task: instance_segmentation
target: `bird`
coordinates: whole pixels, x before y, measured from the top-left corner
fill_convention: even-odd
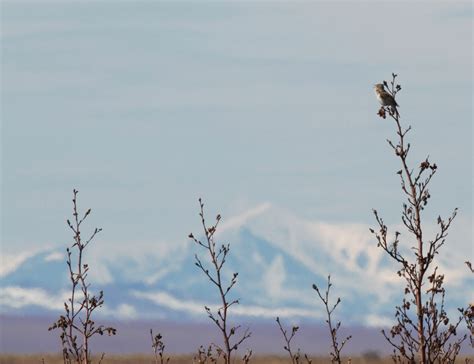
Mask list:
[[[375,84],[374,87],[375,93],[378,100],[382,106],[390,107],[392,109],[396,116],[400,116],[399,115],[397,108],[399,106],[392,95],[386,91],[383,84]]]

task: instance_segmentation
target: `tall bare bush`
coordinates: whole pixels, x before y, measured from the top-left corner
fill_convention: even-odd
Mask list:
[[[215,313],[209,307],[205,306],[208,317],[213,321],[220,331],[224,346],[215,344],[211,345],[207,350],[201,347],[198,357],[199,363],[212,362],[217,362],[217,358],[222,358],[225,364],[230,364],[234,353],[244,341],[251,336],[251,332],[247,328],[239,337],[238,332],[241,327],[229,324],[229,310],[234,305],[239,304],[239,299],[230,299],[229,295],[232,289],[237,282],[238,272],[233,273],[229,281],[226,280],[223,274],[223,267],[230,251],[230,244],[217,244],[215,240],[218,225],[221,220],[221,216],[217,215],[214,225],[207,226],[204,213],[204,205],[201,199],[199,199],[200,210],[199,214],[204,233],[204,238],[202,241],[196,238],[193,234],[189,234],[189,238],[193,240],[196,245],[204,249],[210,262],[210,267],[203,263],[197,254],[195,256],[195,264],[216,288],[219,295],[221,305]],[[248,363],[253,352],[249,351],[243,358],[243,362]],[[216,354],[214,357],[211,350],[215,348]]]
[[[347,343],[352,337],[351,335],[347,336],[341,341],[339,341],[338,332],[341,326],[341,321],[334,323],[333,316],[334,311],[341,302],[341,298],[339,297],[337,298],[336,303],[332,304],[330,302],[330,291],[332,286],[330,274],[327,279],[327,284],[326,289],[323,293],[317,285],[313,284],[313,288],[317,293],[320,299],[323,303],[325,307],[326,315],[326,322],[328,326],[331,340],[331,348],[330,355],[332,364],[333,363],[341,364],[342,357],[341,356],[342,350]]]
[[[168,364],[170,361],[170,357],[166,357],[164,353],[165,352],[165,348],[166,346],[163,341],[163,336],[159,333],[155,335],[154,334],[152,329],[150,329],[150,335],[151,339],[154,358],[154,363],[157,364]]]
[[[312,360],[310,360],[307,354],[301,355],[301,350],[298,348],[295,353],[291,346],[291,343],[299,329],[299,326],[296,325],[292,326],[291,333],[289,333],[287,329],[284,328],[281,322],[279,317],[277,316],[276,321],[283,336],[285,342],[284,349],[288,354],[291,360],[291,364],[304,364],[302,363],[312,364]]]
[[[74,243],[66,249],[67,253],[67,264],[70,282],[71,293],[69,298],[64,304],[65,314],[60,316],[58,320],[48,329],[51,330],[57,329],[61,332],[60,336],[62,347],[63,360],[65,364],[92,364],[92,358],[90,344],[93,337],[97,335],[116,335],[116,329],[102,325],[97,325],[94,319],[95,311],[104,304],[104,295],[102,290],[96,296],[91,292],[88,280],[89,265],[84,260],[84,254],[87,247],[102,229],[96,228],[85,241],[81,234],[81,226],[91,212],[89,208],[82,217],[79,217],[77,202],[78,190],[73,190],[73,216],[72,221],[67,220],[67,224],[72,231]],[[101,363],[105,355],[103,352],[98,362]]]
[[[397,306],[395,315],[396,323],[388,333],[383,330],[383,335],[393,348],[393,361],[399,363],[453,363],[466,336],[457,337],[457,329],[464,316],[464,310],[459,308],[461,315],[454,319],[450,319],[445,309],[445,300],[444,275],[440,273],[434,259],[444,244],[450,227],[457,213],[457,209],[446,219],[438,217],[437,221],[438,231],[434,236],[429,237],[422,216],[431,196],[428,187],[438,168],[436,164],[431,162],[428,157],[419,163],[418,168],[412,168],[408,158],[411,145],[406,139],[406,135],[412,129],[402,127],[400,113],[393,105],[398,105],[394,101],[401,87],[396,81],[397,74],[392,74],[390,85],[384,80],[382,89],[391,96],[384,96],[393,102],[382,103],[378,115],[385,120],[388,116],[395,124],[396,141],[386,140],[401,164],[401,168],[397,173],[400,179],[401,187],[406,199],[402,206],[401,220],[408,233],[403,240],[414,240],[415,244],[409,250],[401,246],[402,232],[396,231],[389,237],[388,228],[376,210],[373,211],[378,225],[378,230],[371,229],[377,240],[379,245],[400,267],[397,274],[405,280],[404,296],[401,305]]]

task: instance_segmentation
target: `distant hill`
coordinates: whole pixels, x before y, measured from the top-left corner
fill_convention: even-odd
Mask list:
[[[389,325],[393,321],[394,306],[399,303],[403,282],[396,276],[396,268],[377,246],[366,225],[317,222],[304,220],[270,204],[263,204],[240,215],[224,219],[218,231],[217,240],[231,244],[231,251],[223,273],[228,277],[234,272],[239,272],[239,280],[233,291],[234,298],[240,298],[241,304],[233,308],[233,314],[240,320],[273,320],[277,315],[293,322],[319,323],[323,318],[323,308],[311,287],[313,283],[324,287],[328,273],[332,275],[333,287],[332,298],[342,297],[343,302],[336,314],[347,325],[377,327]],[[86,258],[91,268],[90,281],[94,290],[104,289],[106,305],[101,312],[103,317],[111,319],[158,319],[184,323],[206,321],[203,305],[213,306],[219,303],[214,289],[194,264],[194,254],[205,257],[204,251],[190,241],[150,244],[103,242],[101,235],[90,247]],[[0,279],[0,312],[5,316],[32,315],[55,315],[61,311],[68,292],[68,279],[65,261],[65,246],[63,250],[45,248],[36,252],[22,252],[2,268]],[[463,265],[463,253],[455,254],[451,251],[447,259],[439,258],[440,269],[446,273],[448,311],[454,312],[469,299],[461,288],[469,286],[471,277]]]

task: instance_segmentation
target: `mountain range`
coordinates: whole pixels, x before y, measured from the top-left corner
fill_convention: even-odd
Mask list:
[[[394,307],[401,301],[403,283],[396,273],[397,267],[378,246],[367,225],[360,223],[334,223],[306,220],[271,204],[265,203],[225,220],[219,225],[216,236],[218,243],[230,243],[230,253],[223,270],[224,278],[229,280],[234,272],[238,272],[238,282],[231,292],[233,298],[239,298],[240,304],[232,307],[232,317],[248,320],[274,319],[277,315],[292,322],[318,322],[324,319],[324,308],[312,287],[313,283],[325,290],[329,273],[333,284],[330,296],[334,303],[338,296],[343,300],[336,312],[337,318],[348,324],[375,327],[388,326],[393,320]],[[205,250],[191,241],[146,243],[134,242],[127,243],[107,242],[98,238],[88,248],[85,258],[91,269],[89,277],[92,291],[104,290],[106,302],[100,314],[113,319],[162,319],[177,322],[198,322],[208,320],[203,306],[218,307],[219,297],[217,291],[195,264],[196,253],[207,265]],[[67,299],[69,282],[67,272],[65,248],[46,247],[2,257],[3,261],[0,273],[0,313],[4,316],[33,315],[57,315],[63,310],[63,302]],[[465,287],[472,287],[472,278],[463,263],[471,250],[469,241],[463,240],[461,228],[453,234],[454,248],[439,256],[437,263],[446,277],[448,312],[455,313],[457,307],[464,306],[471,298],[467,296]]]

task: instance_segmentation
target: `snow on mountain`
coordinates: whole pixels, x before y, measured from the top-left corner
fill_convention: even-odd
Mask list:
[[[313,283],[325,288],[327,275],[331,273],[333,285],[332,298],[342,297],[343,302],[339,310],[340,318],[350,323],[376,326],[388,324],[399,301],[403,283],[396,275],[396,267],[377,246],[366,224],[346,224],[304,220],[282,209],[267,203],[222,221],[216,236],[218,242],[231,243],[231,251],[223,275],[228,278],[235,272],[239,272],[239,280],[233,291],[233,298],[239,298],[241,304],[233,309],[234,314],[254,318],[273,318],[278,315],[296,320],[319,320],[324,312],[312,287]],[[94,291],[104,290],[106,299],[103,314],[120,318],[165,318],[174,320],[207,319],[202,306],[217,307],[219,301],[214,288],[194,263],[194,254],[198,254],[205,262],[205,251],[191,242],[183,240],[177,243],[105,243],[98,241],[91,245],[86,258],[91,268],[90,280]],[[68,278],[64,252],[56,249],[45,249],[34,253],[22,252],[16,256],[4,257],[0,277],[0,312],[4,314],[59,312],[67,296]],[[448,259],[440,259],[439,265],[446,274],[450,310],[463,305],[469,300],[459,288],[469,284],[470,276],[462,265],[465,258],[461,249],[458,255],[449,250]]]

